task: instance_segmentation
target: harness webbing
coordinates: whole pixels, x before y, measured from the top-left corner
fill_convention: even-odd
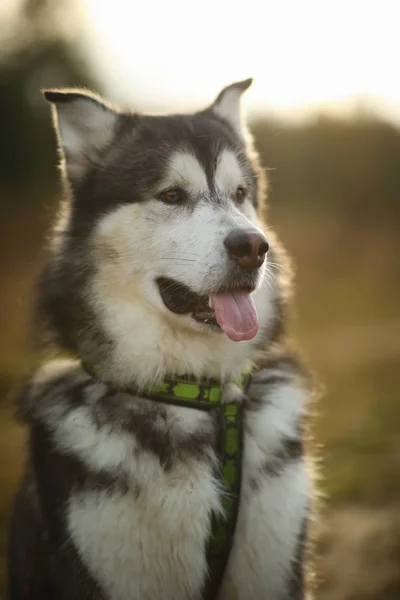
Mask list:
[[[217,596],[229,557],[233,542],[239,506],[241,481],[243,442],[243,435],[241,407],[232,403],[222,405],[220,412],[220,475],[226,492],[222,502],[224,514],[213,515],[212,533],[208,543],[207,551],[208,575],[203,596],[204,600],[213,600]]]

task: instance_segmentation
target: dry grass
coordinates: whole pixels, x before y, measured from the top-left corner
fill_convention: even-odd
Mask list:
[[[335,510],[323,520],[319,538],[319,558],[317,565],[321,580],[318,597],[324,600],[398,600],[400,596],[400,572],[399,568],[400,550],[400,512],[399,508],[363,509],[353,507]]]

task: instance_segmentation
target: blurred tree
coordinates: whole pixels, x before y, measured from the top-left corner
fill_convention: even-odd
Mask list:
[[[256,121],[252,128],[264,162],[270,168],[271,198],[275,204],[287,204],[292,207],[311,208],[317,211],[341,212],[349,218],[389,220],[400,215],[400,131],[392,125],[370,116],[361,115],[348,121],[320,116],[310,122],[294,126],[276,122]]]
[[[5,26],[1,28],[0,44],[5,50],[0,57],[0,186],[1,208],[6,209],[26,204],[34,194],[23,192],[44,186],[54,190],[56,171],[50,167],[54,160],[54,137],[51,131],[49,109],[41,95],[40,88],[77,85],[92,87],[98,87],[91,77],[84,60],[83,53],[79,53],[79,39],[82,33],[82,19],[77,2],[57,0],[24,0],[12,14],[4,16]]]

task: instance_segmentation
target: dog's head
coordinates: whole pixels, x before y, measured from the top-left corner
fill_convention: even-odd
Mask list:
[[[183,355],[187,336],[223,349],[226,344],[256,338],[260,321],[265,321],[267,311],[256,296],[264,281],[269,244],[256,213],[262,191],[261,174],[249,145],[249,138],[241,116],[241,96],[252,82],[248,80],[225,87],[210,107],[193,115],[149,116],[115,111],[96,96],[76,90],[46,91],[44,96],[54,104],[55,122],[63,158],[63,169],[71,197],[57,252],[58,271],[70,275],[59,282],[65,287],[80,288],[74,299],[77,312],[95,316],[111,349],[122,360],[121,347],[132,350],[132,340],[136,340],[138,352],[173,353],[171,345],[182,345]],[[84,332],[95,327],[80,320],[74,349],[82,355],[90,345]],[[145,342],[146,336],[152,340],[149,349]],[[64,289],[64,298],[68,298],[69,290]],[[123,336],[131,340],[124,344]]]

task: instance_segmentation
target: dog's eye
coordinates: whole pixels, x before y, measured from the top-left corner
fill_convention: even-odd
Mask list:
[[[245,199],[247,192],[247,191],[243,186],[239,186],[236,191],[235,197],[236,201],[236,202],[241,203]]]
[[[172,204],[181,202],[183,199],[183,191],[178,188],[174,188],[162,192],[162,193],[158,195],[158,199],[166,203]]]

